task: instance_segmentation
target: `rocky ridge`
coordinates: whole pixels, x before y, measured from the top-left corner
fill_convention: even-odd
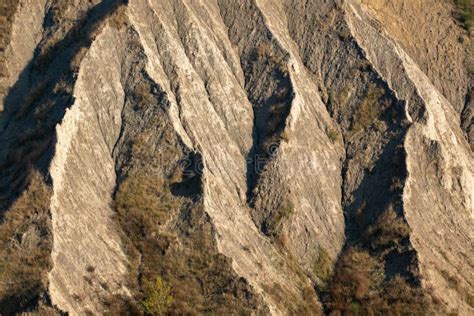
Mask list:
[[[167,313],[312,314],[354,311],[354,305],[366,312],[390,310],[401,313],[426,306],[461,315],[473,313],[472,225],[474,205],[472,141],[472,75],[468,71],[470,36],[453,20],[451,3],[433,0],[429,9],[418,1],[338,1],[220,0],[38,1],[20,0],[13,15],[11,30],[4,51],[0,121],[0,208],[3,213],[1,251],[25,262],[39,259],[22,257],[36,242],[48,258],[34,272],[42,287],[19,294],[14,279],[19,272],[1,265],[0,310],[7,314],[44,311],[70,314],[143,313],[143,304],[150,296],[149,281],[159,278],[171,286],[174,298]],[[20,203],[34,192],[44,201],[35,214],[24,213]],[[374,272],[356,271],[346,279],[347,265],[363,259],[368,268],[373,261]],[[396,283],[418,301],[380,293]]]

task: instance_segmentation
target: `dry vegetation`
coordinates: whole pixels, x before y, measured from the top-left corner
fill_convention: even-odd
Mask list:
[[[354,245],[348,245],[339,258],[334,269],[334,273],[323,296],[327,309],[331,312],[352,315],[416,315],[433,313],[434,303],[430,293],[413,282],[409,276],[401,276],[405,272],[387,273],[387,257],[394,254],[403,255],[407,251],[406,242],[410,232],[409,227],[404,219],[396,213],[393,204],[389,204],[386,209],[372,225],[356,228],[363,231]],[[363,205],[362,209],[367,206]]]
[[[249,299],[245,294],[246,281],[233,279],[228,259],[216,253],[210,220],[199,205],[194,206],[188,202],[180,207],[180,198],[170,196],[169,188],[160,180],[156,182],[151,175],[143,175],[135,180],[125,180],[121,185],[117,194],[115,205],[118,219],[128,239],[126,249],[134,264],[130,269],[131,284],[138,280],[135,290],[137,302],[142,302],[142,312],[153,315],[160,315],[155,311],[168,309],[168,314],[186,314],[214,312],[221,310],[239,310],[240,301]],[[168,232],[162,225],[165,219],[176,215],[180,212],[181,221],[178,229],[185,237]],[[158,280],[162,280],[161,290],[150,288],[150,283],[146,280]],[[180,248],[176,243],[180,239]],[[238,298],[233,295],[243,295]]]
[[[450,274],[450,273],[442,269],[441,274],[442,276],[445,280],[450,288],[457,292],[471,308],[474,308],[474,296],[472,292],[469,288],[469,287],[468,283],[463,285],[463,283],[459,278],[458,276]]]
[[[268,217],[262,224],[262,229],[264,233],[268,236],[276,237],[280,234],[281,226],[285,219],[289,218],[294,211],[294,206],[292,202],[285,198],[280,204]]]
[[[387,208],[385,212],[381,215],[376,223],[368,228],[364,237],[365,242],[370,250],[375,251],[383,250],[384,253],[391,249],[400,247],[400,243],[403,239],[408,238],[410,231],[409,227],[405,220],[397,215],[392,204],[390,204]]]
[[[143,80],[129,95],[128,112],[134,125],[135,115],[142,120],[145,112],[150,118],[140,130],[124,136],[129,140],[121,148],[125,161],[122,170],[126,173],[119,182],[113,205],[116,212],[116,219],[123,233],[123,243],[130,262],[128,283],[133,295],[133,302],[128,302],[122,297],[112,297],[105,303],[109,305],[108,314],[115,315],[127,310],[133,309],[139,314],[158,315],[162,314],[179,315],[212,314],[250,314],[252,309],[257,309],[253,295],[248,290],[248,284],[234,275],[228,259],[217,252],[212,224],[199,199],[200,187],[201,183],[199,173],[194,171],[195,163],[187,164],[185,173],[181,161],[194,161],[192,153],[186,153],[166,119],[167,115],[163,111],[165,100],[154,92],[160,89]]]
[[[272,48],[272,44],[263,42],[259,45],[256,50],[256,56],[258,60],[262,61],[266,61],[274,65],[275,65],[276,69],[280,72],[282,76],[286,77],[289,75],[288,68],[285,58],[281,54],[276,54],[274,49]]]
[[[432,313],[433,311],[430,299],[420,288],[412,286],[399,276],[387,280],[384,274],[383,267],[378,260],[367,252],[357,248],[349,248],[341,257],[336,265],[334,277],[326,292],[325,299],[326,306],[331,313],[349,315],[426,315]]]
[[[330,140],[333,144],[337,142],[340,138],[340,136],[337,130],[331,128],[326,131],[326,134]]]
[[[384,99],[385,92],[384,89],[374,84],[369,84],[364,98],[360,103],[357,108],[353,118],[352,123],[350,130],[350,134],[356,133],[359,131],[364,130],[374,122],[377,118],[384,110],[390,106],[387,100]]]
[[[18,4],[18,0],[2,0],[0,3],[0,78],[8,76],[8,69],[5,56],[6,48],[8,44],[10,39],[11,29],[14,17],[15,12]],[[0,93],[3,93],[5,88],[1,87],[2,91]]]
[[[108,3],[100,3],[86,12],[75,12],[78,16],[67,16],[70,11],[68,8],[72,3],[66,0],[55,1],[50,9],[50,14],[52,22],[57,25],[61,25],[61,27],[51,34],[39,47],[39,53],[34,62],[34,68],[40,72],[45,71],[51,64],[54,59],[61,55],[61,52],[73,47],[72,53],[69,66],[72,71],[77,71],[80,62],[84,54],[83,48],[88,48],[94,39],[100,32],[106,21],[110,19],[113,26],[120,27],[126,22],[125,7],[126,5],[124,0]]]
[[[128,25],[128,17],[126,12],[127,10],[127,6],[125,5],[121,5],[111,16],[109,19],[109,24],[113,27],[117,29],[120,29]]]
[[[473,31],[474,29],[474,0],[454,0],[455,4],[457,8],[457,17],[463,24],[465,28],[469,31]]]
[[[147,175],[144,171],[129,175],[122,183],[115,199],[115,208],[120,212],[127,210],[137,214],[139,213],[141,218],[155,221],[159,225],[165,223],[169,215],[179,210],[180,204],[179,200],[171,195],[170,190],[163,178],[157,176]]]
[[[51,193],[50,189],[45,183],[41,174],[35,171],[30,177],[30,183],[28,187],[7,212],[6,216],[0,226],[0,256],[4,259],[0,260],[0,311],[8,314],[31,307],[46,288],[46,274],[50,267],[50,255],[52,244],[50,213],[49,209]]]
[[[317,287],[320,292],[325,292],[327,285],[330,280],[332,274],[332,270],[333,266],[332,261],[329,255],[325,249],[319,246],[318,250],[318,254],[313,266],[313,271],[318,279],[317,283]]]

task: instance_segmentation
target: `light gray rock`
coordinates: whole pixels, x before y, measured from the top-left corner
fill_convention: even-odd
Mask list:
[[[121,228],[114,219],[113,196],[129,170],[140,167],[127,165],[133,140],[142,130],[171,133],[173,141],[167,142],[166,136],[149,135],[150,152],[170,153],[174,161],[192,153],[202,158],[198,187],[186,189],[203,193],[192,202],[202,207],[203,227],[212,227],[213,244],[206,249],[226,257],[232,270],[225,277],[243,280],[241,291],[255,298],[251,305],[275,315],[323,313],[323,303],[314,288],[322,282],[316,264],[323,249],[332,267],[347,247],[363,247],[381,262],[386,279],[398,275],[431,293],[448,313],[472,314],[473,272],[474,162],[469,142],[471,106],[464,103],[470,79],[463,65],[469,53],[466,43],[446,36],[465,37],[449,14],[449,6],[436,0],[431,0],[437,41],[428,43],[430,22],[424,20],[421,33],[410,35],[416,28],[417,14],[425,9],[405,1],[241,0],[131,0],[117,10],[112,1],[76,2],[22,0],[16,14],[7,53],[9,74],[0,84],[18,89],[8,93],[9,113],[0,113],[0,138],[4,145],[0,152],[0,202],[7,207],[24,187],[26,168],[36,167],[48,176],[53,193],[51,204],[53,247],[48,296],[53,306],[72,315],[106,313],[105,301],[111,297],[131,298],[134,293],[127,278],[139,285],[142,276],[131,276]],[[409,226],[409,236],[395,255],[364,245],[360,240],[391,206],[395,209],[397,218]],[[172,251],[189,251],[189,245],[181,246],[185,213],[192,208],[178,212],[158,230],[173,237]],[[32,79],[45,81],[43,93],[26,110],[15,106],[15,98],[22,99],[37,83],[20,78],[29,74],[30,61],[34,67]],[[24,129],[43,132],[47,147],[35,156],[27,145],[37,140],[33,137],[19,136]],[[153,162],[142,169],[173,177],[175,162]],[[54,22],[44,10],[66,6]],[[143,84],[154,89],[141,91],[141,96],[131,95]],[[49,105],[52,109],[45,118],[37,113]],[[256,172],[256,155],[263,159],[262,169]],[[176,153],[167,148],[176,144]]]

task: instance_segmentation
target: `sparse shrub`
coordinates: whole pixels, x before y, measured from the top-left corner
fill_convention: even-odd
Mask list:
[[[258,46],[256,54],[258,59],[261,59],[269,57],[271,54],[271,45],[267,43],[262,43]]]
[[[134,91],[134,96],[135,96],[137,100],[136,105],[136,110],[141,110],[145,109],[156,102],[152,93],[151,94],[150,86],[144,83],[137,86]]]
[[[280,140],[287,142],[289,142],[290,139],[288,130],[286,129],[281,132],[279,136]]]
[[[331,311],[343,313],[352,313],[355,307],[359,310],[364,310],[369,311],[375,306],[381,306],[380,298],[376,296],[378,287],[383,280],[383,271],[381,265],[372,257],[366,252],[356,248],[351,248],[343,254],[337,263],[333,279],[327,290],[328,296],[327,304]]]
[[[41,122],[45,120],[54,108],[55,104],[52,100],[45,100],[47,101],[43,102],[36,107],[34,111],[34,115],[38,122]]]
[[[383,99],[385,92],[383,88],[371,83],[368,85],[366,93],[364,98],[359,104],[354,115],[350,130],[350,134],[353,134],[365,129],[374,122],[374,121],[384,110],[390,106],[387,100]]]
[[[392,279],[384,282],[383,288],[381,296],[386,306],[385,310],[392,315],[436,315],[435,311],[433,307],[433,304],[429,290],[425,290],[420,288],[409,285],[406,280],[399,276],[397,276]]]
[[[389,188],[391,192],[396,192],[401,190],[404,188],[404,184],[403,180],[399,177],[393,177],[391,180],[390,188]]]
[[[266,60],[270,63],[276,66],[275,70],[279,71],[281,76],[286,77],[290,74],[286,63],[286,58],[281,53],[277,53],[274,49],[270,43],[266,43],[264,42],[259,45],[256,50],[256,54],[257,60]]]
[[[22,118],[31,110],[32,106],[44,96],[48,83],[47,81],[41,81],[33,87],[28,94],[24,99],[19,109],[15,115],[17,119]]]
[[[317,284],[319,291],[323,292],[326,288],[327,284],[330,279],[332,271],[332,261],[329,255],[325,249],[319,246],[318,250],[318,254],[313,266],[314,273],[319,280]]]
[[[356,315],[430,315],[434,313],[433,303],[430,291],[409,284],[406,280],[399,276],[387,279],[384,273],[383,264],[377,258],[358,248],[351,247],[342,254],[336,265],[334,274],[325,296],[325,302],[331,314]]]
[[[286,58],[282,56],[283,57],[273,57],[272,59],[273,63],[277,66],[277,70],[278,70],[281,76],[285,78],[289,76],[289,71]]]
[[[3,0],[0,4],[0,47],[3,49],[9,40],[11,31],[11,27],[13,22],[14,14],[16,11],[19,1],[17,0]]]
[[[339,38],[343,41],[348,41],[346,40],[350,39],[351,35],[350,29],[348,27],[344,27],[339,30]]]
[[[0,310],[8,314],[12,314],[35,303],[34,301],[46,287],[46,275],[50,268],[50,255],[52,244],[50,214],[49,210],[51,191],[44,181],[42,175],[35,170],[30,176],[29,184],[27,188],[6,213],[5,218],[0,226],[0,271]]]
[[[338,134],[337,130],[331,128],[329,129],[328,129],[326,133],[328,137],[331,141],[332,143],[336,143],[339,139],[339,132]]]
[[[290,92],[290,91],[289,87],[285,86],[283,86],[279,88],[276,93],[277,100],[281,101],[285,100],[288,96]]]
[[[151,315],[163,315],[170,307],[174,300],[171,287],[160,277],[156,277],[154,281],[144,280],[145,287],[146,299],[142,302],[143,308],[146,314]]]
[[[143,217],[149,217],[153,214],[158,223],[164,223],[170,214],[179,208],[179,200],[172,196],[167,185],[162,178],[156,175],[152,176],[142,173],[137,172],[129,175],[122,183],[114,201],[115,207],[119,212],[130,212],[143,214]]]
[[[294,206],[292,202],[285,198],[280,204],[269,216],[263,223],[263,229],[264,233],[270,236],[276,237],[279,233],[282,224],[284,220],[290,217],[294,210]]]
[[[408,237],[410,232],[410,228],[404,219],[396,214],[394,207],[391,203],[379,218],[376,223],[368,228],[365,237],[365,239],[368,244],[370,249],[375,250],[382,250],[385,252],[394,247],[398,247],[403,239]]]
[[[472,0],[454,0],[455,4],[457,8],[456,15],[457,19],[462,23],[465,28],[469,31],[473,30],[474,26],[474,1]]]
[[[4,58],[0,52],[0,77],[7,77],[9,73],[8,71],[8,67]],[[0,91],[0,92],[4,92],[2,91]]]
[[[442,277],[444,278],[447,283],[449,287],[456,291],[470,307],[474,308],[474,296],[470,290],[468,289],[469,287],[467,284],[463,286],[462,282],[460,280],[457,276],[453,275],[451,275],[448,271],[442,270],[441,273]]]
[[[128,22],[127,11],[127,7],[125,4],[121,4],[111,16],[109,20],[110,25],[114,28],[119,29],[124,26],[126,26]]]
[[[82,61],[86,55],[88,51],[87,47],[80,46],[77,50],[71,59],[70,66],[71,71],[75,72],[79,72],[79,69]],[[66,83],[68,82],[63,81],[59,81],[57,87],[54,89],[58,88],[59,91],[63,91],[67,93],[71,93],[72,91],[71,86],[73,86]]]

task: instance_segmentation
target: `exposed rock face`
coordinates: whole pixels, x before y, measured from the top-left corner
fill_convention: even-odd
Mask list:
[[[349,312],[361,303],[361,311],[402,313],[412,310],[401,295],[377,299],[370,280],[341,306],[333,296],[349,258],[368,258],[381,268],[376,284],[403,284],[435,309],[465,315],[473,312],[474,283],[472,232],[474,213],[474,165],[470,145],[472,128],[471,77],[468,70],[470,38],[452,18],[452,6],[444,1],[430,0],[429,10],[421,1],[223,0],[35,1],[19,0],[4,52],[7,75],[2,78],[4,95],[0,115],[0,209],[7,215],[19,211],[14,201],[25,198],[32,169],[38,169],[51,187],[44,239],[51,258],[37,272],[44,285],[28,304],[4,310],[8,312],[61,311],[71,314],[168,313],[261,314],[321,314],[327,312]],[[163,298],[159,307],[149,303],[156,293],[149,287],[156,280],[170,286],[174,300]],[[0,287],[0,309],[13,301]],[[356,270],[352,278],[357,285],[363,273]],[[387,306],[366,303],[387,300]]]
[[[397,44],[364,21],[365,11],[357,8],[357,4],[349,3],[347,9],[354,35],[366,52],[368,57],[400,99],[409,100],[406,104],[407,118],[413,122],[409,129],[404,142],[408,175],[404,189],[403,198],[405,217],[412,230],[410,239],[417,252],[421,273],[426,286],[432,286],[435,294],[448,306],[462,313],[468,313],[472,309],[461,293],[457,293],[449,284],[449,276],[456,278],[461,291],[472,295],[472,282],[473,278],[472,263],[474,259],[472,251],[472,233],[470,228],[473,223],[474,198],[472,153],[464,139],[457,114],[446,98],[436,89],[419,67]],[[382,60],[366,40],[369,38],[378,41],[391,49],[386,50]],[[394,69],[399,70],[394,77]],[[366,16],[366,21],[370,22],[370,18]],[[425,213],[429,209],[429,216]]]
[[[53,267],[49,277],[50,285],[49,289],[53,304],[57,305],[60,309],[81,314],[86,312],[101,313],[97,308],[99,300],[108,293],[125,292],[123,281],[126,270],[126,258],[120,244],[120,239],[112,220],[111,200],[115,185],[115,171],[112,151],[120,132],[122,107],[124,102],[124,93],[120,81],[121,49],[115,49],[123,42],[120,35],[110,27],[105,27],[101,34],[97,37],[81,64],[74,92],[75,102],[65,114],[62,122],[57,128],[57,148],[50,169],[51,178],[54,191],[51,203],[54,237],[54,244],[52,252]],[[81,171],[81,165],[90,165],[89,173]],[[116,44],[109,47],[110,41]]]
[[[12,17],[4,17],[6,25],[11,24],[11,28],[4,38],[6,42],[2,48],[0,60],[0,111],[4,110],[4,98],[7,93],[9,88],[16,82],[22,81],[22,85],[19,89],[26,89],[25,77],[27,77],[28,68],[28,64],[33,57],[34,51],[41,38],[42,26],[45,16],[45,10],[46,0],[32,1],[12,1],[12,3],[18,2]]]

